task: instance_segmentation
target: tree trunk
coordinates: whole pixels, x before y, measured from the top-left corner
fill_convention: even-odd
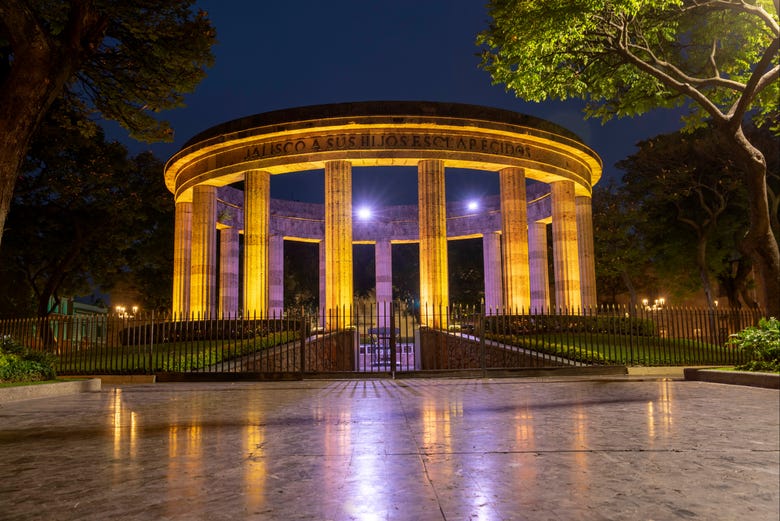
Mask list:
[[[84,1],[74,2],[70,9],[68,22],[60,34],[61,41],[50,38],[46,28],[40,25],[25,3],[13,0],[4,0],[5,5],[0,8],[0,24],[11,44],[13,52],[13,60],[7,76],[0,86],[0,241],[11,204],[15,183],[32,137],[38,126],[53,102],[65,91],[65,86],[89,51],[100,41],[105,23],[98,16],[91,3]]]
[[[621,270],[621,277],[629,293],[630,301],[629,305],[631,309],[635,309],[638,304],[638,297],[636,289],[631,279],[626,270]]]
[[[714,308],[714,300],[712,286],[706,261],[706,252],[707,240],[704,231],[698,234],[696,249],[696,263],[704,292],[708,308]]]
[[[771,229],[767,189],[766,164],[763,154],[748,141],[740,125],[736,132],[729,132],[725,127],[721,133],[724,145],[733,153],[733,157],[741,164],[748,195],[749,221],[749,229],[743,243],[750,253],[757,275],[757,287],[759,291],[759,300],[768,316],[780,317],[780,251],[777,240]]]
[[[17,56],[8,78],[0,90],[0,230],[4,230],[13,195],[14,187],[32,137],[42,118],[52,103],[62,91],[70,71],[54,75],[52,63],[58,58],[47,53],[29,53],[29,56]]]

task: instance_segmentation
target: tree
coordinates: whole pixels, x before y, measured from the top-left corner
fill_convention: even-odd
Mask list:
[[[639,303],[639,292],[655,282],[650,267],[650,255],[637,230],[637,226],[641,223],[642,214],[633,200],[625,197],[615,185],[595,186],[592,199],[593,209],[593,229],[597,287],[597,292],[601,299],[608,300],[608,304],[617,304],[617,294],[628,292],[631,308],[635,308]]]
[[[163,163],[150,152],[144,152],[130,159],[131,179],[138,183],[134,187],[141,195],[140,200],[141,206],[129,209],[132,214],[132,240],[122,252],[126,265],[121,277],[112,284],[108,282],[113,297],[121,291],[134,297],[132,303],[139,305],[142,310],[149,311],[170,312],[172,300],[173,274],[171,268],[173,264],[175,205],[160,173],[164,167]]]
[[[92,292],[96,287],[107,292],[119,281],[126,280],[131,285],[141,285],[147,277],[170,296],[170,284],[166,287],[162,273],[170,272],[170,260],[155,261],[161,257],[172,258],[172,231],[168,231],[167,244],[158,255],[144,254],[145,263],[138,262],[138,253],[158,247],[155,241],[166,239],[164,231],[173,221],[173,203],[168,196],[160,174],[163,164],[148,153],[130,159],[124,146],[116,142],[106,142],[101,129],[77,114],[60,111],[57,105],[39,128],[23,167],[23,174],[17,182],[12,208],[8,218],[7,239],[0,248],[0,266],[13,283],[1,286],[2,302],[21,307],[2,310],[7,314],[20,314],[32,310],[40,317],[46,316],[62,296],[81,295]]]
[[[620,196],[635,203],[644,218],[637,226],[644,243],[650,247],[657,269],[666,276],[684,271],[687,266],[693,266],[699,289],[703,290],[708,306],[713,308],[717,295],[713,282],[713,275],[730,276],[731,263],[743,264],[749,259],[741,258],[739,252],[747,224],[745,192],[739,170],[728,157],[719,155],[719,142],[710,128],[701,128],[689,134],[672,133],[641,142],[636,153],[616,165],[625,172]],[[729,301],[732,306],[739,304],[737,299]],[[746,277],[739,282],[746,286]]]
[[[478,307],[484,298],[484,274],[482,250],[482,239],[465,239],[454,241],[448,241],[448,270],[450,302],[454,305],[462,305],[474,307]]]
[[[0,238],[4,229],[16,179],[33,135],[52,103],[64,94],[85,110],[98,111],[105,118],[116,120],[138,139],[148,141],[171,140],[171,130],[168,124],[155,118],[153,113],[183,105],[183,95],[192,91],[205,75],[204,68],[212,63],[211,47],[215,41],[215,33],[205,13],[192,11],[194,0],[125,0],[121,2],[98,0],[4,0],[0,5]]]
[[[778,105],[780,86],[778,0],[772,5],[766,0],[579,0],[491,0],[488,7],[493,22],[476,39],[484,47],[482,65],[497,83],[502,83],[523,99],[538,101],[553,98],[579,97],[586,100],[585,116],[606,119],[638,115],[655,108],[687,107],[684,128],[691,130],[709,120],[719,136],[722,152],[729,155],[741,169],[748,196],[749,228],[744,243],[758,268],[764,291],[762,301],[768,313],[780,317],[780,254],[777,237],[772,233],[766,181],[766,158],[746,137],[742,126],[747,115],[779,132]]]

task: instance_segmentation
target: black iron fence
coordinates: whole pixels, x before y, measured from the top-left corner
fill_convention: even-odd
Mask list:
[[[333,372],[380,373],[505,369],[540,367],[636,365],[657,366],[698,365],[729,365],[744,362],[744,354],[729,344],[729,335],[755,324],[762,315],[758,310],[671,308],[603,308],[573,312],[567,310],[512,312],[471,307],[416,308],[398,303],[382,305],[359,305],[322,314],[293,310],[278,316],[175,317],[151,314],[58,316],[0,321],[0,333],[34,350],[48,351],[58,357],[58,374],[146,374],[223,373],[296,377]]]

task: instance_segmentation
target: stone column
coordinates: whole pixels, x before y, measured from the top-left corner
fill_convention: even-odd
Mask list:
[[[547,225],[543,222],[535,222],[529,223],[528,232],[530,273],[531,307],[532,313],[546,313],[549,308],[549,284],[547,244]]]
[[[219,316],[223,318],[234,318],[238,313],[239,267],[238,257],[239,253],[239,234],[236,228],[231,227],[229,228],[222,228],[219,233],[220,237],[220,254],[219,287],[220,291],[219,300]]]
[[[273,317],[280,318],[284,311],[284,238],[280,235],[270,235],[269,252],[269,314]]]
[[[449,304],[445,191],[445,174],[443,160],[423,160],[418,163],[418,200],[420,275],[420,284],[421,324],[433,327],[446,327],[446,309]]]
[[[269,245],[270,205],[270,176],[268,172],[254,170],[245,172],[244,185],[244,311],[247,317],[265,317],[268,311]]]
[[[502,312],[503,308],[503,302],[501,254],[501,234],[498,232],[488,232],[483,235],[483,262],[484,284],[484,300],[486,314],[498,314]]]
[[[191,262],[192,230],[192,202],[177,202],[175,206],[174,266],[173,277],[172,311],[174,319],[189,318],[190,308]]]
[[[324,328],[326,324],[326,285],[327,281],[326,276],[326,270],[325,241],[323,240],[318,243],[319,253],[319,284],[318,288],[319,290],[318,294],[319,314],[319,325]]]
[[[347,161],[328,161],[325,165],[325,235],[326,293],[325,304],[328,320],[326,325],[328,329],[340,329],[351,325],[351,309],[353,298],[352,222],[352,190],[351,163]]]
[[[192,219],[191,278],[190,309],[193,318],[207,318],[216,316],[216,297],[215,293],[216,275],[216,186],[198,185],[193,188]]]
[[[499,171],[503,248],[503,258],[505,293],[505,299],[504,303],[509,313],[527,312],[530,306],[530,282],[528,248],[527,213],[526,188],[525,171],[520,168],[506,168]]]
[[[555,306],[560,312],[577,313],[581,310],[580,279],[575,197],[574,192],[574,183],[570,181],[556,181],[551,184],[552,228],[555,286]]]
[[[377,307],[378,327],[390,327],[390,312],[393,298],[392,291],[392,247],[389,239],[379,239],[375,245],[375,290]]]
[[[596,308],[597,304],[596,278],[595,271],[595,257],[592,218],[592,198],[584,196],[575,197],[578,240],[578,253],[580,268],[581,295],[583,308],[590,309]]]

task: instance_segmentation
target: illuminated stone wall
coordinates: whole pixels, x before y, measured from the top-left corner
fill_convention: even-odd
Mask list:
[[[352,248],[352,193],[351,164],[346,161],[328,161],[325,166],[325,304],[326,310],[337,310],[335,314],[328,313],[330,318],[326,319],[326,328],[341,328],[351,326],[351,310],[353,297]]]
[[[418,164],[418,208],[420,289],[421,323],[435,327],[441,326],[442,309],[449,306],[445,191],[444,168],[441,160],[424,160]]]
[[[190,313],[197,318],[207,318],[216,316],[216,187],[207,185],[199,185],[194,188],[192,207],[193,211],[191,241],[190,300]]]
[[[387,259],[393,242],[420,242],[420,300],[434,306],[448,306],[447,239],[482,237],[484,242],[486,305],[514,310],[550,307],[546,262],[546,224],[552,223],[555,307],[573,309],[596,302],[590,206],[591,189],[601,175],[601,159],[575,135],[549,122],[504,110],[457,104],[417,102],[363,102],[298,108],[262,114],[224,123],[195,136],[166,165],[165,180],[176,201],[173,312],[208,314],[233,308],[235,300],[234,267],[223,267],[224,281],[216,282],[216,228],[228,229],[221,264],[237,263],[229,237],[237,232],[243,235],[244,259],[243,285],[244,301],[237,304],[240,312],[263,314],[282,310],[283,278],[279,265],[283,240],[319,241],[321,248],[320,310],[340,308],[339,324],[325,324],[328,328],[349,326],[351,318],[343,311],[352,305],[352,242],[377,244],[377,297],[387,300],[392,268]],[[387,207],[376,221],[352,223],[351,172],[353,166],[413,166],[418,168],[418,207]],[[457,203],[445,204],[445,174],[448,167],[498,172],[501,191],[476,212],[468,212]],[[270,176],[325,169],[325,206],[270,199]],[[441,321],[422,322],[437,327],[446,325]],[[243,182],[243,192],[234,185]]]
[[[268,309],[268,300],[269,260],[268,256],[269,242],[270,196],[270,175],[266,171],[253,170],[245,172],[244,185],[244,309],[249,317],[259,316],[264,317]]]

